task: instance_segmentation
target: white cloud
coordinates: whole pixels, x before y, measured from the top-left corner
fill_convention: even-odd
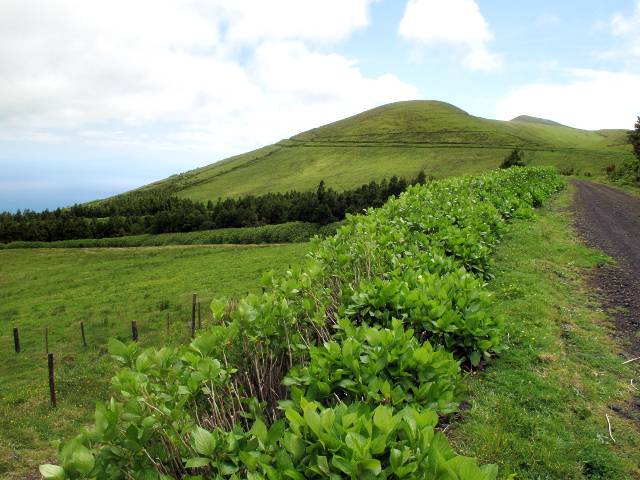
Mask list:
[[[640,1],[636,0],[634,12],[630,15],[626,15],[618,11],[613,17],[611,21],[612,32],[616,35],[625,35],[633,32],[637,33],[637,29],[640,28]]]
[[[619,57],[629,54],[640,57],[640,0],[636,0],[634,11],[630,14],[617,13],[612,17],[610,25],[612,34],[623,39],[626,45],[622,52],[617,52]],[[610,57],[612,52],[608,52]]]
[[[0,140],[51,141],[104,146],[132,146],[154,149],[194,148],[210,152],[213,159],[269,143],[307,128],[387,102],[418,97],[416,88],[389,74],[373,78],[365,76],[354,61],[325,50],[368,24],[370,0],[276,0],[268,2],[257,0],[113,0],[106,2],[95,0],[3,0],[0,9]]]
[[[570,77],[568,82],[561,84],[544,83],[527,85],[516,90],[498,102],[496,110],[497,118],[507,120],[520,115],[530,115],[553,120],[574,127],[593,130],[608,128],[631,128],[640,112],[640,97],[636,94],[640,89],[640,75],[622,72],[613,72],[575,69],[569,71]]]
[[[334,42],[346,39],[354,30],[367,26],[369,22],[369,6],[375,0],[269,0],[218,0],[213,2],[228,21],[227,39],[240,43],[256,42],[265,39],[275,39],[280,40],[293,39],[317,42]]]
[[[491,71],[499,69],[502,65],[502,57],[489,51],[488,45],[493,38],[493,34],[478,5],[474,0],[409,0],[399,27],[399,36],[423,46],[432,47],[442,46],[455,48],[461,51],[463,56],[463,63],[472,70]]]

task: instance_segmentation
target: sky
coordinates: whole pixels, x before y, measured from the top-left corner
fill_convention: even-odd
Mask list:
[[[474,115],[505,120],[524,114],[547,118],[582,129],[631,128],[640,111],[640,0],[326,0],[0,0],[0,210],[53,208],[105,197],[272,143],[308,129],[387,103],[410,99],[434,99],[450,102]]]

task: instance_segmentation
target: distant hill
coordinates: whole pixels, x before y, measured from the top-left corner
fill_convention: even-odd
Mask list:
[[[559,123],[552,120],[545,119],[526,115],[521,115],[511,120],[511,122],[517,122],[534,123],[539,124],[556,126],[570,128],[565,125]]]
[[[198,200],[203,200],[279,191],[314,189],[322,179],[327,185],[339,190],[358,186],[370,181],[392,176],[414,177],[420,170],[437,178],[476,172],[496,168],[508,153],[516,147],[524,151],[526,161],[534,165],[553,165],[566,168],[572,167],[579,172],[601,173],[609,164],[621,162],[632,154],[623,130],[587,131],[566,127],[551,121],[523,116],[507,122],[475,117],[452,105],[436,101],[409,101],[385,105],[333,123],[301,133],[289,139],[145,186],[141,190],[161,190]]]

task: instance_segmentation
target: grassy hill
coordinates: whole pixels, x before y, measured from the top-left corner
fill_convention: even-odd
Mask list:
[[[289,139],[145,186],[142,190],[161,189],[196,200],[203,200],[279,191],[312,189],[322,180],[339,191],[393,175],[413,177],[421,170],[438,178],[477,172],[497,167],[510,150],[517,147],[525,151],[525,159],[533,165],[553,165],[583,173],[600,174],[607,165],[620,162],[632,154],[623,130],[586,131],[563,126],[550,121],[526,116],[506,122],[475,117],[452,105],[435,101],[409,101],[385,105],[333,123],[301,133]]]
[[[560,127],[567,127],[567,126],[554,121],[542,118],[525,115],[521,115],[511,120],[513,122],[537,123],[538,124],[548,125]]]

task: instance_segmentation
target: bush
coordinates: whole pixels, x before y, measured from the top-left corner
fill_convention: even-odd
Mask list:
[[[490,254],[512,218],[531,218],[534,206],[541,205],[564,184],[553,170],[539,168],[514,168],[472,177],[455,178],[414,187],[363,216],[350,216],[332,238],[315,238],[305,264],[287,272],[282,278],[265,275],[263,295],[248,295],[239,301],[215,300],[210,307],[217,324],[180,348],[145,349],[111,340],[109,352],[125,366],[112,380],[115,396],[108,405],[97,405],[95,426],[60,447],[61,467],[42,465],[44,478],[270,478],[398,478],[495,479],[495,467],[478,468],[473,460],[454,455],[443,436],[434,433],[438,413],[451,412],[458,398],[459,362],[476,364],[500,351],[502,332],[501,322],[487,315],[484,279],[491,278]]]
[[[496,478],[498,469],[494,466],[478,467],[475,460],[455,454],[442,434],[433,430],[438,420],[433,412],[406,408],[396,413],[391,407],[381,405],[376,408],[357,402],[348,405],[342,404],[332,408],[325,408],[313,402],[306,403],[303,398],[300,413],[288,408],[285,413],[288,423],[289,431],[285,447],[291,456],[295,469],[289,478],[335,478],[374,479],[379,478],[398,479],[402,478],[421,479],[491,480]]]
[[[505,169],[513,167],[524,167],[525,165],[524,159],[524,155],[522,151],[518,149],[513,149],[510,155],[505,158],[500,165],[500,169]]]
[[[197,456],[188,459],[185,465],[192,475],[199,474],[198,478],[296,479],[315,478],[389,479],[414,478],[473,480],[491,480],[496,478],[497,468],[493,466],[479,468],[474,460],[454,454],[443,434],[434,431],[438,419],[435,413],[409,408],[396,412],[390,407],[382,405],[375,407],[357,402],[328,407],[302,399],[299,411],[289,407],[285,412],[286,419],[275,423],[269,428],[260,420],[256,420],[249,432],[237,428],[230,432],[215,430],[211,432],[197,426],[191,435],[190,445]]]
[[[335,340],[310,349],[310,362],[306,367],[293,369],[285,380],[285,385],[302,389],[293,393],[294,400],[301,395],[308,399],[321,401],[325,406],[341,402],[349,403],[360,400],[374,407],[380,404],[390,405],[398,409],[410,406],[417,408],[426,408],[438,413],[453,413],[457,408],[459,391],[460,371],[459,362],[454,360],[452,354],[441,347],[434,349],[429,342],[420,343],[412,330],[405,330],[402,321],[393,319],[391,329],[362,325],[357,327],[347,320],[341,320]]]
[[[429,340],[438,345],[442,345],[460,358],[469,360],[475,367],[483,357],[488,359],[492,352],[496,352],[501,342],[502,326],[498,319],[490,317],[486,312],[489,301],[488,295],[484,290],[480,281],[464,269],[460,268],[442,275],[428,273],[427,270],[407,271],[403,275],[386,279],[377,278],[362,283],[359,290],[353,295],[352,300],[345,310],[345,314],[354,320],[387,326],[391,326],[393,319],[401,319],[404,324],[410,326],[422,340]]]
[[[633,185],[640,185],[640,158],[635,158],[635,157],[627,160],[618,168],[611,169],[607,168],[607,173],[610,180]]]

